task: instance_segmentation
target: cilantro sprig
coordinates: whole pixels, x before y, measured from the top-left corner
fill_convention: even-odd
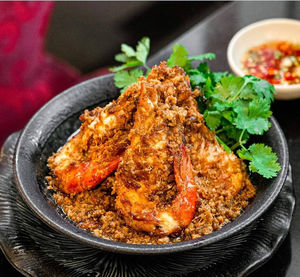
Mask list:
[[[262,175],[266,178],[271,178],[276,176],[278,171],[282,168],[280,166],[277,162],[277,158],[276,154],[272,152],[272,148],[263,144],[259,143],[261,144],[253,144],[247,149],[244,148],[240,150],[238,150],[238,155],[243,159],[250,161],[249,168],[252,172],[256,172]]]
[[[169,58],[167,62],[168,66],[170,67],[177,66],[175,65],[182,67],[187,73],[191,68],[192,70],[192,62],[195,61],[202,61],[206,59],[211,60],[215,59],[215,54],[213,53],[208,53],[189,57],[188,54],[187,50],[182,45],[176,44],[173,47],[173,51]]]
[[[123,52],[115,55],[115,60],[122,63],[120,66],[110,68],[110,71],[115,72],[114,77],[114,81],[116,86],[121,89],[121,92],[123,92],[132,84],[136,82],[139,77],[143,75],[143,71],[141,69],[137,69],[125,70],[133,67],[142,66],[148,70],[150,70],[146,63],[149,54],[150,48],[150,40],[148,37],[144,37],[137,43],[136,49],[126,44],[121,44],[121,51]]]
[[[202,114],[209,129],[215,131],[219,144],[222,145],[227,152],[235,151],[240,158],[249,162],[249,170],[259,174],[267,178],[275,177],[281,169],[276,155],[269,146],[262,144],[252,144],[247,147],[247,143],[251,135],[261,135],[271,127],[269,119],[272,114],[270,109],[271,104],[274,100],[274,86],[263,80],[251,75],[247,75],[243,77],[235,76],[226,72],[214,72],[209,68],[208,63],[204,60],[211,60],[215,59],[215,54],[209,53],[193,56],[189,56],[187,51],[182,45],[174,44],[172,53],[167,61],[168,66],[172,67],[176,65],[182,67],[189,76],[192,88],[199,87],[203,94],[197,100],[199,109]],[[121,46],[122,53],[116,55],[115,59],[124,64],[110,69],[115,72],[114,79],[116,85],[122,92],[130,85],[135,82],[143,73],[142,69],[138,68],[127,70],[133,67],[144,67],[149,73],[149,68],[146,63],[150,48],[150,42],[149,38],[144,37],[138,43],[135,50],[131,47],[125,44]]]

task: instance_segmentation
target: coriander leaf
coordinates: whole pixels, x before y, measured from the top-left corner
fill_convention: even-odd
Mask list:
[[[217,111],[210,111],[206,110],[203,116],[204,116],[205,121],[207,126],[212,130],[216,130],[219,126],[221,122],[221,116],[219,112]]]
[[[190,61],[194,61],[199,60],[197,61],[202,61],[206,59],[208,60],[212,60],[216,58],[214,57],[216,57],[214,53],[206,53],[204,54],[193,56],[188,57],[189,62]]]
[[[211,81],[210,70],[207,64],[208,63],[202,63],[195,69],[196,68],[186,70],[186,71],[189,76],[191,80],[191,84],[193,88],[196,86],[198,86],[202,88],[205,96],[206,93],[210,93],[213,83]]]
[[[234,121],[236,125],[236,127],[242,130],[246,130],[251,134],[257,134],[261,135],[270,128],[270,124],[266,116],[262,117],[261,118],[262,113],[260,114],[261,113],[256,114],[254,111],[259,109],[259,107],[263,107],[263,105],[260,106],[254,109],[253,107],[253,112],[250,113],[249,108],[249,106],[247,102],[243,100],[238,100],[233,103],[233,109],[236,113],[237,115]]]
[[[121,44],[121,48],[122,52],[124,52],[125,53],[127,57],[135,57],[136,55],[136,53],[134,49],[130,46],[126,44]]]
[[[208,76],[211,71],[210,72],[210,68],[209,68],[207,63],[205,61],[204,63],[200,63],[198,67],[197,66],[197,70],[203,73]]]
[[[127,71],[123,70],[130,68],[145,65],[149,53],[150,47],[150,39],[144,36],[138,43],[135,51],[133,47],[126,44],[122,44],[121,47],[122,53],[115,55],[115,60],[124,63],[119,66],[114,67],[110,68],[110,71],[115,72],[114,77],[114,82],[116,86],[121,89],[121,92],[124,92],[127,87],[138,80],[137,79],[142,75],[143,75],[143,71],[139,69],[134,69]],[[147,75],[149,72],[147,70]]]
[[[136,56],[137,60],[138,60],[144,64],[145,64],[150,50],[150,39],[147,37],[143,37],[138,43],[136,50]]]
[[[230,89],[229,91],[228,86],[230,82],[227,82],[226,79],[223,78],[221,81],[221,82],[217,84],[214,90],[214,93],[210,96],[213,98],[215,98],[223,101],[227,101],[227,100],[230,96]],[[222,82],[222,80],[223,80],[225,81]]]
[[[257,93],[253,88],[253,84],[247,81],[245,81],[242,89],[239,95],[239,98],[245,100],[249,100],[256,99],[258,97]],[[246,79],[244,78],[243,78],[244,80]]]
[[[187,57],[188,52],[187,51],[182,45],[176,44],[173,47],[173,51],[171,55],[167,61],[168,66],[171,67],[175,66],[176,65],[181,67],[186,70],[190,68],[190,63]]]
[[[255,94],[262,98],[264,98],[270,102],[271,102],[274,100],[274,96],[275,90],[274,86],[265,80],[261,79],[258,78],[252,75],[247,75],[243,77],[246,83],[252,85],[252,95],[254,91],[255,93]],[[252,97],[251,97],[252,99],[254,98]]]
[[[204,92],[204,96],[207,98],[212,97],[213,94],[214,96],[214,87],[215,89],[213,82],[210,77],[207,77],[205,84],[203,87]]]
[[[143,37],[138,43],[135,52],[134,48],[126,44],[122,44],[121,47],[122,53],[115,55],[115,60],[119,62],[124,63],[122,65],[110,68],[110,71],[115,72],[117,72],[121,70],[133,67],[145,65],[149,52],[150,48],[150,39],[146,37]]]
[[[257,117],[268,118],[272,115],[272,112],[270,110],[270,104],[268,100],[261,98],[257,98],[255,99],[249,103],[249,116],[253,118],[253,117]]]
[[[243,77],[239,77],[231,75],[227,76],[225,74],[225,77],[221,78],[219,84],[218,82],[218,87],[227,92],[227,99],[231,102],[237,99],[243,99],[247,100],[251,99],[255,99],[259,97],[266,99],[269,102],[271,102],[273,98],[273,91],[274,87],[266,81],[259,79],[253,76],[249,75]]]
[[[226,76],[221,79],[219,83],[217,83],[215,90],[214,97],[222,100],[227,100],[225,101],[231,102],[237,99],[243,87],[244,81],[242,77],[228,76]]]
[[[202,63],[201,62],[197,68],[198,69],[191,69],[187,71],[187,73],[190,77],[190,74],[195,75],[199,75],[202,77],[195,76],[194,79],[198,78],[198,83],[191,82],[192,86],[192,87],[199,86],[203,88],[204,88],[204,94],[207,93],[209,94],[215,87],[222,77],[226,76],[229,74],[226,72],[211,72],[206,62]]]
[[[123,92],[132,84],[136,82],[139,77],[143,75],[143,74],[142,70],[138,69],[132,69],[134,70],[126,71],[120,71],[116,73],[115,72],[114,79],[115,85],[119,88],[123,89],[120,91]]]
[[[193,70],[188,70],[187,74],[189,75],[190,80],[192,87],[199,86],[201,84],[205,84],[207,77],[203,74],[205,73],[200,72],[196,69],[191,69]]]
[[[253,83],[253,87],[256,92],[260,94],[261,93],[269,102],[273,102],[274,100],[274,96],[275,90],[274,86],[265,80],[261,79],[258,79],[257,81]]]
[[[253,119],[247,123],[245,123],[245,120],[242,124],[241,121],[243,120],[239,121],[239,124],[237,124],[238,129],[239,128],[241,128],[241,126],[245,127],[245,128],[250,134],[254,134],[261,135],[270,128],[270,123],[265,119],[260,118],[256,119]]]
[[[228,75],[228,73],[226,72],[213,72],[211,73],[213,78],[213,79],[215,83],[217,83],[224,77]]]
[[[127,54],[121,53],[115,55],[115,60],[121,62],[126,63],[128,59],[126,55]]]
[[[281,169],[281,167],[277,161],[277,157],[275,153],[273,152],[271,147],[265,145],[260,143],[261,144],[252,144],[248,149],[248,151],[240,152],[239,151],[239,155],[245,156],[247,160],[250,160],[249,168],[252,172],[256,172],[265,177],[266,178],[271,178],[276,176],[277,174]]]
[[[233,111],[229,110],[224,110],[222,113],[223,118],[224,118],[231,123],[233,122],[233,119],[234,115]]]

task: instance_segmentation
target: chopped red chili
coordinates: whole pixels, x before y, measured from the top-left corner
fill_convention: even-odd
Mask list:
[[[251,74],[268,81],[273,84],[300,84],[300,44],[295,44],[290,42],[284,41],[274,41],[272,42],[266,43],[252,48],[248,51],[245,54],[242,61],[243,69],[246,74]]]

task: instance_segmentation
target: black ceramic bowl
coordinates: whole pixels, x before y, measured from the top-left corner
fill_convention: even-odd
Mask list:
[[[78,241],[103,250],[121,253],[134,254],[157,254],[177,252],[202,247],[222,240],[242,230],[251,223],[258,219],[268,208],[279,194],[287,175],[288,163],[288,149],[284,135],[275,119],[271,118],[272,128],[258,140],[271,146],[278,156],[282,169],[276,178],[268,180],[255,175],[251,176],[253,182],[257,188],[257,194],[251,203],[240,216],[219,230],[198,239],[173,244],[157,245],[127,244],[99,238],[76,226],[71,220],[66,217],[62,211],[55,203],[51,194],[47,190],[47,186],[44,177],[48,175],[48,171],[46,163],[49,156],[65,143],[66,139],[81,125],[78,117],[84,109],[105,105],[118,96],[119,92],[114,85],[112,75],[107,75],[86,81],[65,91],[50,101],[37,112],[29,122],[21,134],[16,148],[14,164],[15,179],[20,193],[26,203],[39,217],[53,228]]]

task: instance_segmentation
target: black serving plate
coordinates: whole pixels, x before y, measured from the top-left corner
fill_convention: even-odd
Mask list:
[[[27,124],[20,137],[16,147],[14,169],[17,186],[22,197],[28,206],[45,222],[50,226],[71,238],[87,245],[103,250],[117,253],[138,254],[166,254],[201,248],[218,242],[223,245],[222,241],[237,233],[241,232],[262,215],[270,206],[278,195],[286,179],[288,168],[288,149],[284,135],[276,120],[272,116],[270,129],[263,137],[257,138],[256,142],[263,142],[271,146],[278,156],[282,169],[276,178],[270,179],[263,178],[256,174],[251,177],[257,189],[256,195],[251,203],[240,216],[219,230],[197,239],[173,244],[156,245],[134,244],[128,244],[95,237],[90,233],[80,228],[70,220],[64,214],[56,204],[51,194],[47,190],[44,176],[48,176],[47,158],[60,147],[64,144],[67,139],[80,125],[78,118],[79,114],[86,108],[91,108],[97,105],[104,106],[113,99],[118,97],[119,92],[114,85],[112,75],[107,75],[86,81],[67,90],[53,99],[40,109]]]
[[[274,253],[284,239],[289,229],[294,208],[295,202],[290,170],[284,185],[277,198],[269,209],[253,223],[234,235],[221,241],[200,248],[173,254],[156,256],[137,256],[116,254],[89,247],[79,243],[54,230],[42,221],[37,216],[24,202],[17,191],[13,176],[13,158],[16,142],[20,134],[15,132],[6,141],[1,152],[0,163],[0,243],[3,251],[10,262],[22,273],[27,276],[60,277],[89,277],[105,277],[109,276],[120,277],[166,277],[171,276],[204,277],[246,276],[268,260]]]

